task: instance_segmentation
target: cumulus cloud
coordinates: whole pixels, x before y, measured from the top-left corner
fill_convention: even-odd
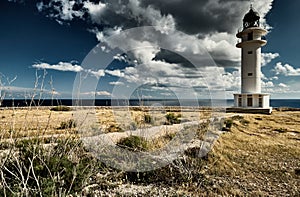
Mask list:
[[[110,85],[115,85],[113,86],[118,85],[124,85],[124,83],[119,81],[115,81],[117,82],[109,82]]]
[[[69,21],[76,17],[92,22],[89,29],[100,42],[104,42],[112,48],[130,49],[129,55],[133,62],[129,62],[124,56],[117,55],[113,58],[134,65],[123,69],[91,71],[87,71],[98,78],[107,74],[122,79],[117,83],[136,83],[163,84],[174,87],[213,87],[217,88],[224,87],[229,90],[236,91],[240,89],[240,70],[225,73],[225,67],[236,67],[240,66],[241,55],[240,50],[235,47],[237,40],[235,33],[242,27],[242,19],[249,9],[249,2],[240,0],[178,0],[168,1],[146,0],[115,0],[94,2],[90,0],[73,1],[59,0],[50,0],[49,3],[36,3],[39,11],[49,11],[49,16],[59,21]],[[273,0],[254,0],[253,4],[256,11],[260,12],[262,25],[267,26],[265,17],[272,7]],[[144,30],[138,34],[126,33],[117,40],[109,39],[114,35],[119,35],[121,31],[140,26],[153,26],[157,32]],[[276,53],[263,53],[262,58],[262,65],[266,65],[280,55]],[[173,49],[173,53],[168,53],[160,48]],[[193,58],[193,62],[189,62],[185,58]],[[112,86],[118,82],[111,82]],[[180,53],[177,57],[174,53]]]
[[[283,83],[279,83],[278,86],[283,88],[287,88],[289,86]]]
[[[113,76],[119,77],[123,77],[124,75],[125,74],[121,71],[116,69],[117,70],[105,70],[105,73],[109,74]]]
[[[101,77],[105,76],[105,71],[102,69],[97,70],[99,71],[94,71],[89,69],[84,71],[86,71],[86,72],[94,76],[98,79]]]
[[[99,78],[103,76],[105,76],[105,71],[102,69],[100,69],[96,71],[94,71],[90,69],[84,69],[82,66],[74,64],[67,62],[60,62],[57,64],[53,64],[53,65],[46,63],[41,63],[33,64],[32,67],[38,69],[54,70],[68,72],[76,72],[74,73],[84,72],[89,74],[97,78]]]
[[[86,8],[93,22],[94,21],[96,23],[101,23],[101,15],[104,13],[106,6],[107,5],[101,2],[95,3],[89,1],[85,1],[87,2],[84,2],[83,8]]]
[[[179,48],[186,51],[191,48],[190,52],[196,52],[195,43],[198,43],[209,51],[219,66],[228,66],[235,67],[238,65],[237,61],[240,57],[239,51],[235,47],[236,41],[235,34],[242,25],[242,19],[244,15],[249,9],[249,3],[245,1],[229,0],[203,0],[199,1],[191,0],[161,1],[147,0],[112,0],[105,2],[98,1],[98,4],[89,0],[85,1],[50,0],[47,5],[41,1],[37,3],[37,8],[41,11],[46,10],[50,12],[49,16],[58,20],[68,21],[73,19],[74,17],[81,18],[85,15],[91,19],[95,26],[90,28],[100,42],[105,42],[107,37],[119,33],[120,31],[135,27],[151,25],[154,26],[163,33],[170,34],[174,33],[175,29],[194,36],[195,38],[188,38],[184,35],[175,35],[179,40],[169,40],[170,44],[177,44]],[[262,22],[266,26],[264,17],[272,7],[273,0],[268,0],[264,1],[254,0],[253,2],[255,9],[260,13]],[[267,54],[264,64],[274,58],[271,54]],[[148,35],[149,42],[156,42],[155,37],[151,40]]]
[[[265,88],[270,88],[274,87],[274,83],[272,81],[268,81],[266,82],[262,81],[262,87]]]
[[[287,76],[300,76],[300,68],[295,68],[292,66],[288,64],[284,64],[283,66],[282,62],[277,62],[279,63],[276,63],[274,70],[278,76],[280,74]]]
[[[70,21],[74,18],[76,17],[78,18],[82,18],[84,14],[85,13],[81,10],[76,9],[77,5],[78,7],[78,2],[74,1],[66,0],[52,0],[47,4],[46,5],[43,1],[37,2],[36,6],[39,11],[41,12],[46,10],[49,13],[46,15],[52,18],[55,18],[58,23],[63,24],[62,21]]]
[[[278,57],[279,57],[279,53],[262,53],[262,60],[261,65],[264,66],[271,62],[272,60]]]
[[[61,71],[79,72],[83,71],[83,68],[81,66],[77,65],[72,65],[71,63],[65,62],[60,62],[57,64],[51,65],[47,63],[41,63],[33,64],[32,66],[33,68],[42,69],[49,69]]]

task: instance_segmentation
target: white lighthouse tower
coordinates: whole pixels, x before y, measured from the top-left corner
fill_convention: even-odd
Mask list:
[[[240,94],[234,94],[234,108],[227,109],[227,111],[236,112],[263,113],[271,113],[272,109],[270,106],[270,95],[268,94],[261,93],[261,47],[266,45],[267,41],[261,38],[268,32],[260,26],[260,17],[258,13],[254,11],[251,4],[250,11],[244,16],[243,23],[243,30],[236,35],[241,41],[235,46],[241,49],[242,53],[241,68],[241,77],[242,81]]]

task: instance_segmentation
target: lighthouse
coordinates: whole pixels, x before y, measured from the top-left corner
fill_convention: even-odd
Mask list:
[[[241,49],[241,93],[237,94],[234,94],[234,108],[227,109],[228,112],[238,112],[261,113],[265,113],[269,114],[272,112],[272,108],[270,106],[270,95],[265,93],[261,93],[261,47],[265,46],[268,42],[262,37],[267,34],[267,30],[266,30],[260,26],[260,17],[258,13],[254,11],[252,5],[251,6],[249,12],[244,16],[243,21],[243,30],[238,32],[236,35],[239,40],[236,47]]]

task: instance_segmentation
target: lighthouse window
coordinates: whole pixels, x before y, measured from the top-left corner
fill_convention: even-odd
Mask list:
[[[248,34],[248,40],[253,40],[253,32],[249,33]]]
[[[253,76],[253,73],[248,73],[248,76]]]
[[[253,54],[253,51],[248,51],[248,54]]]
[[[261,97],[259,97],[259,107],[263,107],[263,98]]]
[[[252,107],[253,105],[253,98],[249,96],[247,99],[247,105],[248,107]]]
[[[238,107],[241,107],[242,105],[242,98],[238,98]]]

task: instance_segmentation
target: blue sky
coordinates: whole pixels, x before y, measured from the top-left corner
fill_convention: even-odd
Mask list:
[[[58,98],[71,98],[75,89],[80,89],[80,94],[86,97],[108,98],[115,97],[171,98],[175,95],[179,97],[215,98],[220,97],[232,98],[232,93],[240,91],[240,51],[235,47],[236,41],[235,34],[242,25],[242,19],[249,9],[250,1],[222,0],[185,1],[181,0],[160,2],[152,0],[125,0],[100,1],[34,0],[2,0],[0,4],[0,23],[2,27],[0,33],[0,54],[1,96],[18,98],[31,97],[35,93],[34,87],[40,91],[42,89],[45,97],[54,96]],[[266,37],[268,43],[263,49],[263,91],[272,94],[272,98],[300,98],[299,82],[300,74],[300,59],[298,55],[300,48],[299,1],[291,0],[282,1],[278,0],[269,0],[261,1],[255,0],[253,4],[254,9],[260,13],[262,24],[269,29],[269,33]],[[121,50],[110,50],[117,42]],[[78,88],[80,79],[83,78],[82,87]],[[156,26],[145,30],[144,26]],[[44,70],[46,74],[43,81]]]

